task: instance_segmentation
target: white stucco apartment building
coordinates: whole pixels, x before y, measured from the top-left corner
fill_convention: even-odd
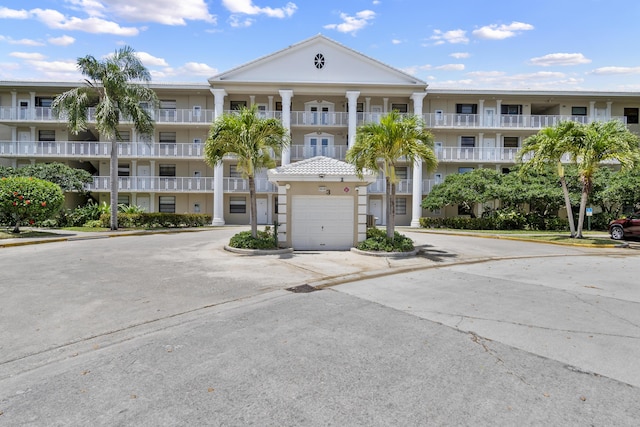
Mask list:
[[[514,164],[516,154],[524,139],[545,127],[567,119],[583,121],[623,119],[632,131],[638,132],[640,93],[612,92],[474,90],[429,89],[426,82],[364,55],[321,35],[318,35],[213,77],[201,84],[150,84],[162,102],[154,114],[156,125],[153,135],[139,135],[124,123],[120,131],[126,141],[119,145],[119,202],[143,206],[149,211],[207,213],[212,215],[214,224],[248,224],[248,185],[238,174],[233,157],[212,169],[203,161],[203,147],[211,122],[224,113],[245,106],[257,105],[261,115],[279,118],[291,134],[291,147],[282,154],[279,165],[284,166],[319,156],[343,161],[360,124],[377,120],[391,110],[421,116],[434,137],[439,166],[436,172],[426,173],[420,165],[406,164],[399,169],[400,182],[397,188],[396,224],[417,226],[420,216],[450,216],[459,214],[455,206],[435,213],[420,209],[420,200],[445,176],[475,168],[507,169]],[[0,81],[0,164],[10,166],[56,161],[88,170],[95,175],[91,193],[100,202],[109,200],[109,142],[102,140],[95,130],[77,136],[68,132],[65,121],[55,120],[49,107],[57,94],[82,84],[65,82]],[[287,190],[277,186],[264,172],[257,179],[259,223],[270,224],[277,220]],[[379,176],[359,191],[358,209],[376,217],[379,225],[386,222],[384,204],[384,179]],[[327,197],[337,197],[355,190],[355,185],[342,187],[343,194],[321,194]]]

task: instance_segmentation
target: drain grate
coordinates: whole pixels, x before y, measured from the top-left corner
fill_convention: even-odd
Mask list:
[[[294,286],[296,287],[287,288],[286,290],[294,293],[309,293],[317,290],[316,288],[307,284],[303,284],[305,285]]]

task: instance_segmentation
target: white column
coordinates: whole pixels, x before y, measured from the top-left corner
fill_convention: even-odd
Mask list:
[[[388,113],[388,103],[389,99],[387,98],[383,98],[383,113]]]
[[[30,94],[30,109],[29,114],[30,118],[35,119],[35,97],[36,93],[34,92],[29,92]]]
[[[18,117],[17,95],[17,91],[11,91],[11,118],[14,119]]]
[[[613,102],[609,101],[607,103],[606,115],[606,119],[609,120],[611,120],[612,116],[611,115],[611,111],[612,103]]]
[[[348,147],[352,147],[355,143],[357,124],[357,102],[360,91],[346,91],[346,97],[348,101],[348,139],[347,143]]]
[[[478,103],[478,109],[479,121],[479,125],[482,126],[484,125],[484,99],[480,99]]]
[[[221,226],[225,224],[224,217],[224,171],[223,162],[221,161],[214,166],[214,200],[212,226]],[[224,99],[227,94],[224,89],[210,89],[214,97],[214,120],[215,120],[222,116],[224,111]]]
[[[273,117],[273,113],[274,107],[273,109],[274,104],[273,99],[274,101],[274,97],[271,95],[269,95],[268,98],[268,110],[270,114],[270,117]]]
[[[595,101],[590,101],[589,104],[589,115],[590,121],[594,121],[595,119]]]
[[[412,188],[412,214],[411,227],[415,228],[420,227],[420,219],[422,212],[421,204],[422,196],[422,159],[416,158],[413,165]],[[425,92],[421,92],[417,93],[413,93],[411,96],[414,108],[413,114],[421,118],[423,114],[423,101],[427,93]]]
[[[279,93],[281,97],[282,101],[282,119],[281,119],[283,127],[286,129],[288,134],[291,135],[291,100],[293,96],[293,90],[280,90]],[[286,165],[290,164],[290,147],[286,147],[282,152],[281,159],[281,165]],[[294,141],[290,141],[291,145]]]
[[[501,123],[501,106],[502,100],[498,99],[497,101],[496,99],[496,120],[499,127]]]
[[[250,95],[250,106],[251,108],[254,104],[255,106],[255,95]]]

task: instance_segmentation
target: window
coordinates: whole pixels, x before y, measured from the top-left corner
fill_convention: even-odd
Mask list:
[[[241,108],[246,107],[246,101],[230,101],[230,108],[232,111],[236,110],[240,110]]]
[[[522,113],[522,105],[512,105],[504,104],[506,105],[501,105],[501,114],[508,115],[521,115]]]
[[[118,164],[118,176],[121,177],[126,177],[130,176],[130,168],[129,164]]]
[[[51,141],[55,141],[55,130],[40,130],[38,134],[38,141],[45,141],[49,142]]]
[[[577,106],[572,106],[571,113],[574,116],[586,116],[587,114],[587,107]]]
[[[475,146],[475,137],[473,136],[462,136],[460,140],[460,147],[463,148],[474,148]]]
[[[50,97],[36,97],[35,100],[35,106],[37,107],[41,107],[50,108],[53,102],[54,98]]]
[[[356,104],[356,112],[360,113],[364,112],[364,103],[360,102],[359,102],[357,103]],[[350,104],[346,103],[346,110],[348,113],[349,109],[349,105]]]
[[[456,113],[459,114],[477,114],[477,104],[456,104]]]
[[[239,171],[238,172],[237,165],[230,165],[229,168],[229,176],[233,178],[239,178],[241,177],[241,173]]]
[[[162,177],[175,177],[176,175],[176,168],[175,164],[160,164],[159,167],[159,176]]]
[[[194,213],[200,213],[201,211],[201,207],[200,203],[195,203],[194,206]]]
[[[395,213],[398,215],[406,215],[407,213],[407,199],[405,198],[396,198],[395,207]]]
[[[231,196],[229,205],[230,213],[234,213],[245,214],[246,212],[246,198],[244,197],[232,197]]]
[[[194,117],[199,118],[201,117],[201,113],[202,107],[198,105],[197,106],[193,106],[193,113]]]
[[[406,104],[398,104],[392,103],[391,105],[391,109],[392,111],[396,111],[400,113],[408,113],[408,105]]]
[[[406,167],[397,167],[395,168],[396,176],[397,179],[404,180],[408,179],[408,167],[404,166]]]
[[[118,137],[118,141],[123,142],[129,142],[131,141],[130,136],[130,131],[119,131],[117,137]]]
[[[159,132],[159,142],[162,143],[176,143],[176,132]]]
[[[176,110],[176,100],[160,100],[160,109]]]
[[[624,117],[626,117],[626,120],[627,124],[639,124],[639,108],[624,108]]]
[[[117,202],[119,206],[121,204],[129,206],[130,204],[129,200],[130,200],[128,195],[124,195],[118,194],[118,200]]]
[[[278,101],[276,101],[275,105],[275,109],[276,111],[280,111],[284,110],[282,109],[283,105],[282,107],[282,102]]]
[[[175,196],[160,196],[159,199],[159,212],[166,213],[175,213],[176,202],[175,201]]]
[[[507,137],[505,136],[503,141],[504,147],[505,148],[518,148],[519,144],[519,137]]]
[[[277,214],[278,214],[278,196],[274,196],[274,213]]]
[[[459,167],[458,169],[458,173],[467,173],[472,171],[475,169],[472,167]]]

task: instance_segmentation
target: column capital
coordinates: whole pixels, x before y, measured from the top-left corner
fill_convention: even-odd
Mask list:
[[[420,102],[427,96],[427,92],[415,92],[411,94],[410,99],[415,102]]]
[[[356,102],[360,94],[360,91],[346,91],[345,96],[346,94],[346,98],[351,102]]]
[[[288,100],[289,100],[294,96],[293,91],[294,90],[279,90],[279,93],[283,101]]]
[[[214,96],[215,97],[221,96],[224,97],[228,95],[225,89],[219,88],[211,88],[210,91]]]

